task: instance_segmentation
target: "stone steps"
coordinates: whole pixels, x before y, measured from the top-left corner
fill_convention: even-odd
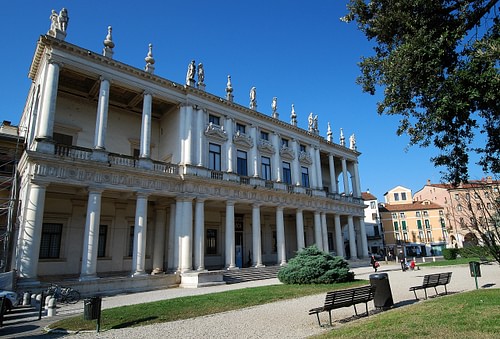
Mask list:
[[[281,267],[278,265],[274,265],[272,266],[268,266],[256,268],[257,267],[242,268],[234,270],[226,270],[223,275],[223,279],[227,284],[231,284],[252,281],[268,279],[277,278],[278,272]]]

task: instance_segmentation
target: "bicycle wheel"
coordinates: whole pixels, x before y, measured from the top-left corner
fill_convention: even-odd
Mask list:
[[[74,290],[69,290],[65,297],[65,301],[68,303],[72,304],[77,303],[80,299],[80,294],[78,291]]]

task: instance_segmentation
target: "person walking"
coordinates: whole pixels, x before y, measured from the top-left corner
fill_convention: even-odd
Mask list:
[[[370,260],[371,265],[374,269],[374,270],[376,273],[379,265],[379,264],[376,260],[374,256],[375,255],[371,255],[371,262]]]
[[[406,268],[406,263],[405,256],[402,250],[400,250],[398,254],[398,259],[400,263],[402,271],[405,272]]]

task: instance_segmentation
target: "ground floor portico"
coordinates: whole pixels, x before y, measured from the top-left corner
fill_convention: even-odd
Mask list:
[[[32,179],[23,181],[20,196],[21,205],[14,267],[18,270],[18,276],[21,282],[37,284],[41,277],[68,275],[77,276],[80,281],[91,281],[114,272],[130,272],[130,277],[167,273],[181,273],[221,269],[233,269],[271,265],[284,265],[299,249],[314,244],[323,250],[341,256],[349,255],[352,259],[366,257],[368,253],[362,204],[353,204],[346,199],[339,201],[322,196],[283,192],[251,186],[236,185],[232,182],[199,180],[185,177],[183,181],[166,177],[148,179],[111,173],[87,174],[73,168],[50,169],[38,166]]]

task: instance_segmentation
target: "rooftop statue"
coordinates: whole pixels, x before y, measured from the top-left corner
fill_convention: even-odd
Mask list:
[[[190,64],[189,63],[188,68],[186,76],[186,85],[194,86],[194,81],[196,69],[195,60],[192,60]]]
[[[69,20],[68,13],[65,7],[58,13],[53,9],[50,16],[51,25],[49,30],[47,34],[58,39],[63,40],[66,36],[66,32]]]
[[[201,63],[199,63],[198,66],[198,84],[203,84],[204,82],[205,77],[204,72],[203,64]]]
[[[273,97],[272,104],[271,103],[272,110],[272,114],[273,118],[277,118],[276,119],[280,116],[279,115],[277,111],[277,97]]]
[[[308,118],[308,130],[309,132],[313,132],[314,131],[313,124],[314,122],[313,113],[311,112]]]
[[[250,91],[250,108],[254,110],[257,108],[256,93],[256,87],[252,87]]]

